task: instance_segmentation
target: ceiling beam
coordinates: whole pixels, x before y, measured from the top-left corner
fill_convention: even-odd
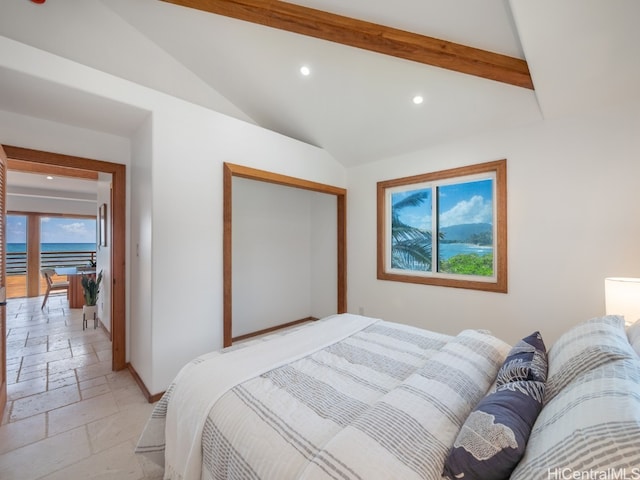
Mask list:
[[[224,16],[338,43],[429,65],[447,69],[530,89],[534,88],[527,64],[524,60],[430,37],[310,8],[276,0],[161,0],[166,2]]]
[[[54,165],[48,165],[10,158],[9,156],[7,163],[7,169],[9,170],[27,173],[47,175],[51,175],[61,177],[66,177],[90,180],[98,180],[98,172],[77,169],[73,168]],[[11,147],[8,148],[11,152]]]

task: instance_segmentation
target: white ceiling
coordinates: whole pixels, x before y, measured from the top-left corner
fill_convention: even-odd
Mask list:
[[[0,108],[12,112],[34,117],[39,117],[126,137],[139,126],[149,112],[110,99],[74,89],[67,86],[51,82],[44,78],[38,78],[19,72],[0,67]]]
[[[640,105],[640,27],[640,0],[511,0],[513,12],[535,86],[538,101],[546,119],[569,115],[582,114],[590,111],[622,105]]]
[[[526,59],[535,85],[534,91],[235,20],[152,0],[48,0],[44,5],[18,0],[3,2],[0,29],[2,35],[321,147],[348,167],[399,155],[434,144],[486,131],[521,126],[547,118],[640,101],[640,30],[635,26],[640,18],[640,3],[636,0],[399,0],[298,0],[294,3]],[[0,71],[0,109],[91,128],[119,135],[129,135],[147,113],[53,84],[45,79],[22,78],[14,72]],[[297,71],[302,64],[309,64],[313,73],[305,79]],[[416,93],[425,96],[425,103],[417,107],[410,101]]]
[[[46,175],[21,172],[9,170],[7,174],[7,195],[12,196],[19,196],[32,197],[65,199],[79,201],[90,201],[95,203],[97,198],[97,181],[84,179],[56,176],[48,179]]]

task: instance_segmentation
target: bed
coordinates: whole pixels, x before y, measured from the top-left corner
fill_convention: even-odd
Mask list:
[[[164,466],[167,479],[429,479],[450,478],[483,479],[640,478],[640,356],[635,352],[621,317],[610,316],[588,320],[567,331],[548,352],[538,331],[511,346],[486,331],[466,330],[452,336],[362,316],[342,313],[281,334],[272,335],[198,357],[183,368],[157,404],[135,450]],[[627,475],[602,477],[599,472]]]

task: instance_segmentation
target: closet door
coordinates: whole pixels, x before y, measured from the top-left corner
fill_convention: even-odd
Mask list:
[[[6,361],[6,283],[5,279],[6,261],[5,241],[6,219],[6,170],[7,158],[1,144],[0,147],[0,338],[0,419],[3,415],[7,400],[7,384]]]

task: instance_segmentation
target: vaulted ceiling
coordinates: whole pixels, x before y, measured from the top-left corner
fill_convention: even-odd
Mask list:
[[[49,0],[40,6],[27,0],[16,0],[2,5],[0,34],[35,47],[326,149],[347,167],[399,155],[435,144],[487,131],[515,127],[554,117],[573,115],[622,104],[640,104],[640,28],[640,3],[636,0],[400,0],[297,0],[289,4],[267,0]],[[126,136],[142,117],[138,111],[48,82],[45,70],[40,78],[23,78],[16,72],[0,71],[0,109],[31,115]],[[517,69],[505,75],[521,79],[509,81],[500,70]],[[425,100],[418,106],[411,100],[418,94]],[[299,73],[302,66],[310,68],[308,77]],[[458,71],[464,56],[467,70]]]

